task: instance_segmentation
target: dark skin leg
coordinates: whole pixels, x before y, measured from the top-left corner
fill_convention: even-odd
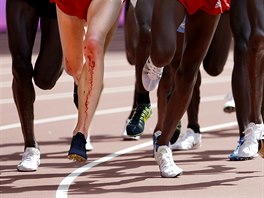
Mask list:
[[[35,93],[32,80],[34,79],[36,85],[43,89],[50,89],[52,88],[62,72],[62,54],[57,25],[57,21],[54,19],[41,19],[41,30],[43,34],[41,38],[41,49],[34,68],[31,62],[32,51],[36,34],[39,18],[35,8],[30,6],[27,1],[21,0],[8,0],[6,6],[7,20],[8,36],[9,46],[12,57],[12,62],[13,82],[12,86],[13,94],[20,120],[24,139],[25,147],[32,147],[39,148],[34,133],[34,126],[33,122],[34,118],[34,109]]]
[[[246,128],[248,124],[248,117],[250,109],[249,100],[248,89],[249,91],[248,84],[248,75],[246,63],[246,54],[248,41],[250,30],[249,22],[247,18],[246,4],[246,0],[231,0],[230,19],[230,23],[233,34],[234,40],[234,65],[232,75],[232,88],[233,96],[235,101],[236,109],[237,122],[238,122],[240,137],[244,136],[243,132]]]
[[[166,66],[163,71],[161,80],[160,80],[157,92],[158,98],[158,108],[157,106],[158,112],[158,118],[156,126],[154,132],[159,130],[162,131],[165,119],[166,112],[167,110],[168,94],[173,90],[174,86],[174,82],[173,75],[170,75],[175,73],[178,66],[180,62],[184,37],[184,34],[182,33],[177,32],[177,49],[174,58],[169,66]]]
[[[232,33],[230,27],[229,16],[229,12],[227,12],[221,15],[221,16],[218,24],[213,38],[207,53],[203,61],[203,65],[204,69],[209,75],[213,76],[217,76],[222,72],[228,57],[231,42],[232,38]],[[188,125],[191,126],[196,126],[199,128],[198,116],[200,100],[200,95],[201,75],[199,71],[197,78],[197,81],[194,88],[192,99],[189,106],[187,111],[188,119]]]
[[[191,99],[194,85],[195,85],[200,65],[206,54],[219,20],[220,16],[213,16],[203,12],[199,11],[191,16],[187,14],[186,23],[184,47],[183,54],[179,68],[176,73],[175,84],[175,89],[169,101],[165,121],[166,119],[166,124],[163,129],[162,134],[158,142],[159,145],[167,145],[172,137],[175,127],[180,120],[187,109]],[[168,61],[170,62],[176,50],[176,44],[170,41],[176,41],[176,31],[182,20],[185,13],[184,7],[176,1],[165,0],[167,2],[157,0],[155,3],[152,27],[152,43],[155,43],[151,47],[151,57],[154,64],[160,67],[164,66]],[[193,34],[199,30],[203,32],[200,34]],[[164,32],[166,32],[167,37],[164,37]],[[174,115],[172,120],[171,115]],[[169,15],[165,13],[172,13]]]
[[[150,26],[151,22],[152,10],[153,1],[147,0],[142,0],[137,2],[136,8],[133,7],[131,3],[129,6],[127,1],[126,13],[125,30],[125,39],[127,59],[130,64],[135,65],[135,71],[136,79],[133,104],[133,109],[136,107],[137,103],[150,103],[149,94],[143,87],[142,82],[141,76],[143,67],[149,55],[151,39],[150,41]],[[129,117],[131,117],[133,112],[131,110]]]
[[[247,0],[247,8],[251,29],[248,45],[248,66],[250,86],[250,93],[251,109],[249,119],[249,121],[258,124],[263,124],[263,106],[262,106],[264,98],[264,39],[264,0]]]
[[[136,16],[139,28],[138,41],[137,47],[136,50],[136,62],[135,66],[136,72],[136,89],[138,94],[147,94],[148,97],[148,93],[144,88],[142,82],[142,76],[141,76],[144,65],[145,64],[150,53],[151,33],[151,21],[152,13],[153,9],[152,9],[154,1],[150,0],[142,0],[137,3],[135,11]],[[141,104],[143,102],[137,101]],[[140,99],[139,97],[138,100]]]
[[[209,75],[213,76],[217,76],[222,72],[228,56],[232,35],[229,22],[229,13],[227,12],[222,14],[220,19],[212,41],[209,48],[207,53],[203,61],[204,68]],[[170,73],[175,73],[180,63],[184,34],[177,32],[177,44],[175,56],[172,62],[171,67],[165,67],[163,73],[161,80],[159,84],[158,93],[159,97],[158,110],[158,121],[156,127],[154,131],[160,130],[162,131],[165,115],[167,104],[167,93],[173,89],[174,85],[171,85],[171,77]],[[198,118],[200,99],[200,95],[201,75],[199,71],[196,83],[194,87],[193,94],[191,101],[187,110],[188,120],[188,127],[196,128],[195,132],[199,132],[199,125]],[[225,37],[221,36],[225,34]]]
[[[209,50],[204,62],[204,66],[208,73],[212,75],[217,75],[222,72],[224,64],[225,64],[227,57],[231,40],[231,32],[229,29],[229,18],[228,14],[224,14],[221,18],[216,33]],[[164,118],[166,110],[167,102],[167,97],[168,93],[172,90],[171,83],[171,77],[170,72],[175,73],[176,70],[179,64],[182,51],[183,35],[182,33],[178,33],[177,42],[177,50],[173,62],[174,67],[172,67],[172,72],[170,67],[165,67],[162,78],[159,85],[158,92],[158,121],[154,131],[161,130],[163,127]],[[126,40],[127,48],[127,55],[129,62],[134,62],[135,58],[134,51],[130,49],[135,49],[137,41],[133,35],[137,36],[137,32],[133,34],[138,27],[133,19],[136,16],[133,13],[134,9],[132,5],[127,11],[127,22],[127,30],[132,29],[126,32],[126,38],[130,38]],[[201,78],[199,73],[197,82],[195,86],[194,96],[192,100],[188,109],[188,117],[190,125],[199,127],[198,120],[198,115],[200,99],[200,93],[199,89],[201,82]],[[136,9],[138,12],[138,18],[141,18],[146,15],[145,6],[151,8],[151,4],[147,5],[138,4]],[[225,33],[229,33],[225,39],[224,46],[221,39],[222,35],[224,29]],[[136,73],[141,75],[142,68],[138,67],[136,68],[140,68]],[[136,103],[134,98],[133,108],[135,108]],[[139,27],[144,26],[144,23],[140,24],[139,22]],[[141,76],[137,78],[141,83]],[[219,54],[219,49],[224,50]],[[137,94],[136,90],[134,96],[138,95]],[[145,14],[141,14],[142,11]],[[140,39],[139,42],[143,42]],[[221,48],[218,46],[221,45]]]

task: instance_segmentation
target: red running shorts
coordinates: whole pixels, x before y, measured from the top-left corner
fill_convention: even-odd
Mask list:
[[[89,7],[92,0],[50,0],[50,2],[55,2],[60,9],[61,10],[66,14],[73,16],[75,16],[81,19],[87,20],[87,12]]]
[[[230,9],[230,1],[232,0],[178,0],[186,9],[187,11],[190,15],[195,13],[199,10],[202,10],[208,13],[208,14],[215,15],[220,14]]]

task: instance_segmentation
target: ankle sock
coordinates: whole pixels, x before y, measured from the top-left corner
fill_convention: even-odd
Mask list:
[[[191,128],[195,133],[202,133],[200,132],[200,128],[199,124],[189,124],[188,123],[187,128]]]
[[[145,92],[147,93],[138,93],[137,99],[137,103],[140,104],[150,104],[149,92]]]

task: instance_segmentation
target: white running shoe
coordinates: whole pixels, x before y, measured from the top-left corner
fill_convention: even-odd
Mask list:
[[[150,58],[148,58],[143,68],[142,75],[142,83],[144,87],[147,91],[151,91],[155,89],[159,82],[162,76],[163,68],[164,67],[158,67],[154,66]]]
[[[86,148],[87,151],[92,151],[93,149],[93,147],[91,143],[90,135],[88,135],[86,141],[86,146],[85,144]]]
[[[199,133],[195,133],[192,129],[188,128],[185,134],[181,137],[173,144],[171,146],[171,150],[185,150],[196,149],[200,147],[201,145],[201,139],[202,135]]]
[[[40,151],[37,149],[33,147],[27,147],[23,154],[21,162],[17,165],[18,172],[19,171],[27,172],[36,171],[38,167],[40,164]]]
[[[264,130],[264,125],[262,124],[249,123],[249,124],[245,131],[244,130],[245,135],[243,144],[240,147],[238,151],[238,156],[241,158],[245,158],[250,159],[256,156],[257,156],[258,150],[258,139],[260,139],[262,134]]]
[[[123,140],[139,140],[140,138],[140,136],[129,136],[127,133],[126,128],[128,124],[130,121],[130,119],[127,119],[122,133]]]
[[[156,148],[154,149],[155,157],[156,161],[159,166],[160,172],[162,177],[171,178],[176,177],[182,174],[183,172],[183,170],[176,165],[173,159],[172,153],[170,148],[168,146],[164,145],[165,146],[159,146],[156,150]]]
[[[226,101],[224,105],[223,111],[226,113],[230,113],[235,112],[235,103],[232,92],[231,92],[227,93],[227,94],[225,98]]]

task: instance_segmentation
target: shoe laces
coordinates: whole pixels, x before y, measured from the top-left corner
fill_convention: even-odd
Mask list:
[[[192,143],[194,140],[194,136],[193,135],[195,134],[191,133],[193,132],[187,131],[185,135],[183,136],[182,141],[187,141],[185,142]]]
[[[32,151],[24,153],[23,158],[22,156],[22,161],[28,161],[37,160],[38,157],[38,153],[35,151]]]
[[[162,75],[163,67],[157,67],[152,64],[149,59],[148,59],[146,63],[145,71],[146,71],[148,76],[151,80],[155,80],[160,79]]]
[[[254,128],[252,127],[247,128],[244,132],[245,136],[244,137],[244,143],[242,144],[249,145],[247,144],[251,144],[255,142],[256,142],[256,138]]]
[[[164,150],[166,149],[164,149],[160,152],[162,153],[159,153],[157,157],[158,157],[160,167],[163,169],[165,169],[170,168],[174,166],[174,161],[170,152],[168,152],[167,148],[165,153]]]
[[[149,118],[150,114],[150,108],[145,105],[139,104],[141,105],[139,105],[134,109],[132,110],[134,111],[133,115],[131,119],[131,123],[135,123],[140,122],[138,121],[144,122]]]

